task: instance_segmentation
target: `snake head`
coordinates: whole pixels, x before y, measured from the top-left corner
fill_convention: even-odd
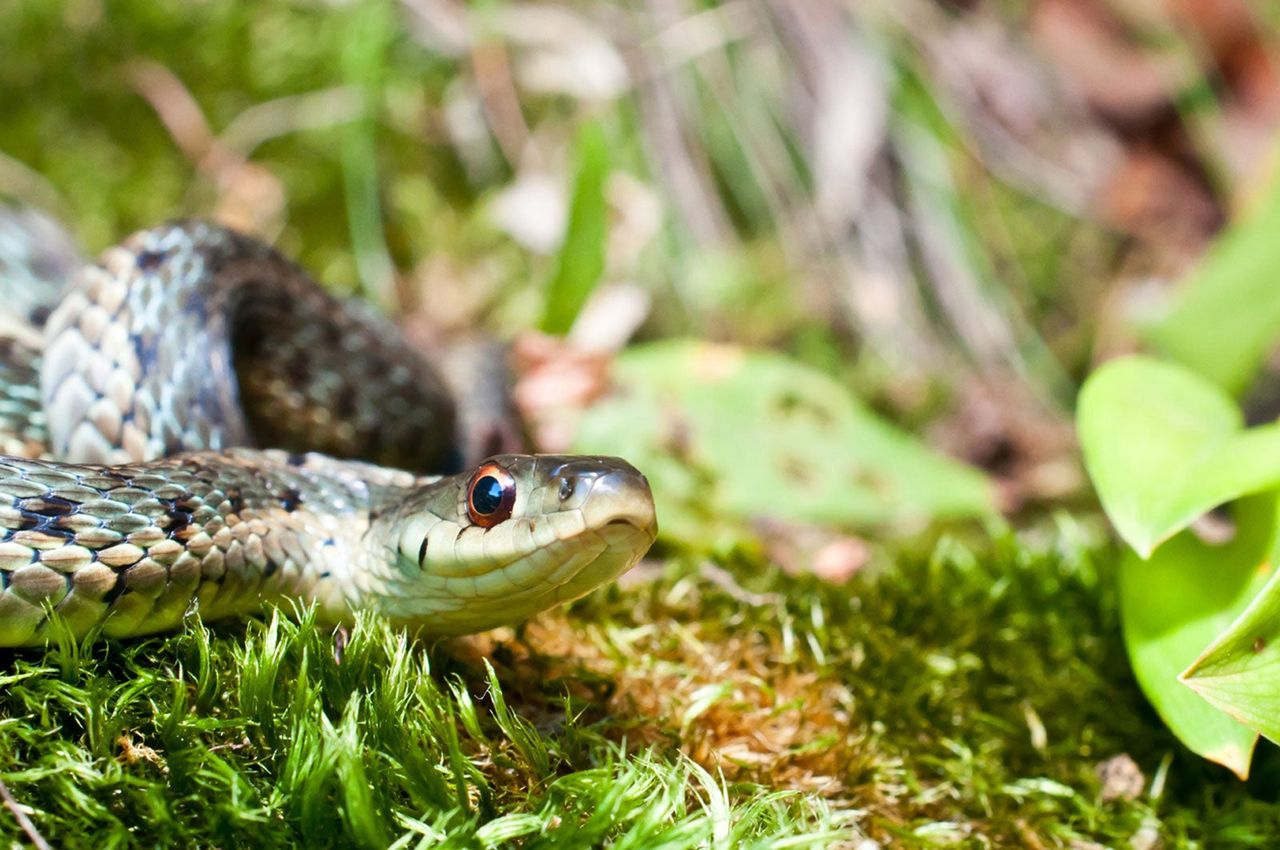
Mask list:
[[[378,597],[377,606],[393,619],[427,634],[446,635],[470,633],[521,621],[541,611],[579,597],[625,572],[643,556],[656,538],[657,524],[653,498],[646,478],[626,461],[611,456],[497,455],[473,471],[424,484],[389,515],[377,518],[376,524],[393,523],[392,534],[374,535],[399,542],[387,560],[393,567],[384,587],[368,588]]]

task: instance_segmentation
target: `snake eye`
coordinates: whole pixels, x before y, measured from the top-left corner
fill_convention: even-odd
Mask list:
[[[509,518],[515,501],[516,491],[514,479],[508,472],[495,464],[490,463],[482,465],[473,476],[467,490],[467,509],[470,520],[476,525],[486,528],[491,527]]]

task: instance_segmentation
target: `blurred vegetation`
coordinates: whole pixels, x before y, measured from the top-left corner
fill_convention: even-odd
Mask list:
[[[481,327],[515,339],[519,401],[538,448],[622,451],[651,471],[663,510],[664,548],[622,585],[522,628],[439,647],[408,646],[380,623],[361,623],[339,665],[322,630],[275,619],[135,643],[8,655],[0,672],[0,777],[15,796],[0,821],[15,836],[17,809],[54,845],[581,846],[584,841],[615,846],[938,846],[1270,846],[1277,827],[1276,753],[1262,750],[1246,785],[1199,761],[1173,739],[1136,689],[1120,632],[1119,557],[1099,528],[1068,418],[1077,386],[1094,363],[1147,341],[1239,390],[1271,349],[1275,310],[1253,308],[1266,288],[1273,200],[1258,204],[1280,115],[1273,32],[1280,18],[1269,6],[1103,0],[532,3],[507,2],[11,0],[0,7],[0,194],[51,211],[94,253],[133,230],[178,216],[211,216],[269,240],[336,291],[357,293],[441,336]],[[1237,211],[1261,209],[1212,253],[1184,299],[1169,296]],[[1206,314],[1223,345],[1204,341]]]

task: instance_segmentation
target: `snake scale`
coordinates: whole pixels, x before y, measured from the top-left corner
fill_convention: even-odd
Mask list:
[[[646,552],[657,534],[653,501],[645,477],[619,458],[504,454],[457,473],[461,453],[454,399],[441,377],[385,317],[327,294],[272,248],[216,225],[187,221],[140,232],[79,269],[58,230],[31,212],[0,208],[0,535],[0,646],[42,645],[61,627],[78,638],[96,632],[119,639],[173,629],[194,609],[206,620],[244,615],[293,599],[337,624],[368,608],[423,635],[455,635],[512,623],[582,595],[626,570]]]

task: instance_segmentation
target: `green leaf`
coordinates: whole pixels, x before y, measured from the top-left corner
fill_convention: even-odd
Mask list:
[[[1276,181],[1267,191],[1251,214],[1233,224],[1217,241],[1190,280],[1170,314],[1148,327],[1144,334],[1148,342],[1230,392],[1237,393],[1246,388],[1280,331],[1280,289],[1275,284],[1275,269],[1280,263],[1280,240],[1275,239],[1280,226],[1280,181]]]
[[[1270,571],[1269,558],[1276,546],[1278,496],[1270,493],[1244,499],[1235,506],[1236,535],[1226,546],[1210,546],[1188,531],[1177,535],[1146,561],[1130,553],[1122,564],[1120,582],[1124,636],[1133,669],[1142,689],[1171,730],[1192,751],[1246,778],[1258,733],[1196,696],[1179,681],[1179,674],[1247,606],[1267,580]]]
[[[1272,488],[1280,482],[1280,424],[1245,430],[1241,412],[1221,389],[1184,368],[1143,357],[1129,357],[1106,364],[1088,379],[1079,398],[1077,425],[1085,462],[1104,509],[1122,538],[1143,557],[1149,557],[1156,546],[1212,508],[1246,494]]]
[[[1280,571],[1268,570],[1272,577],[1243,612],[1204,652],[1182,675],[1182,681],[1209,703],[1275,742],[1280,742]]]
[[[580,128],[574,152],[576,175],[565,237],[559,253],[556,271],[547,284],[544,312],[540,328],[545,332],[559,335],[567,332],[604,272],[609,213],[605,191],[610,162],[609,148],[603,128],[598,121],[588,121]]]
[[[832,378],[779,355],[693,341],[668,341],[631,348],[619,357],[613,375],[617,392],[585,413],[574,446],[575,452],[619,454],[632,460],[651,479],[664,537],[697,545],[758,517],[842,524],[920,523],[939,517],[969,517],[994,513],[991,487],[978,471],[932,452],[912,436],[878,419]]]

